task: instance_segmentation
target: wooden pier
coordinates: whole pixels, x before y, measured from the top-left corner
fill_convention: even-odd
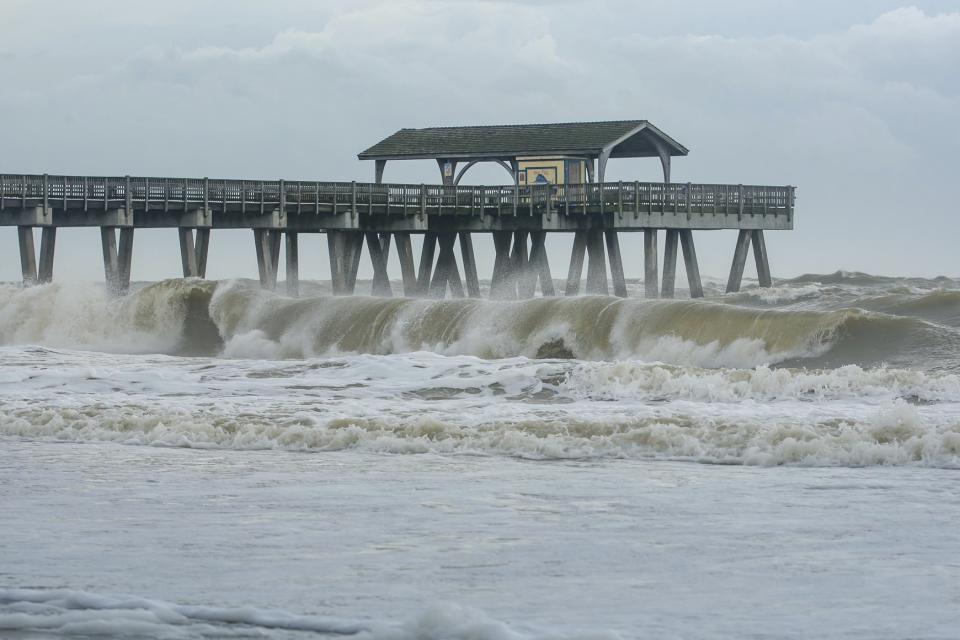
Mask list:
[[[544,247],[548,234],[564,232],[576,234],[565,294],[578,294],[585,253],[588,257],[587,293],[607,293],[607,255],[615,295],[626,295],[618,232],[644,232],[647,295],[657,292],[657,231],[666,231],[662,295],[672,296],[678,239],[683,249],[692,296],[701,295],[692,230],[741,229],[729,288],[737,288],[752,239],[762,281],[769,281],[762,231],[793,229],[794,188],[787,186],[724,185],[633,182],[516,186],[465,186],[126,177],[115,178],[37,175],[0,175],[0,226],[18,226],[24,282],[48,282],[52,279],[57,228],[98,226],[101,230],[106,278],[112,290],[122,294],[128,287],[135,228],[176,228],[179,232],[184,277],[204,276],[211,229],[253,229],[261,282],[275,287],[282,234],[286,236],[288,286],[296,293],[298,233],[327,233],[331,258],[331,279],[336,293],[353,293],[364,242],[374,270],[374,294],[391,294],[385,256],[394,240],[402,268],[404,295],[440,295],[448,283],[453,295],[479,295],[472,234],[492,233],[497,254],[491,286],[499,296],[528,294],[535,276],[551,295],[552,281]],[[410,238],[410,233],[424,234],[425,242],[416,278]],[[462,283],[453,247],[459,241],[466,288]],[[38,266],[33,241],[33,227],[42,229]]]
[[[375,183],[272,180],[0,174],[0,226],[18,227],[23,281],[28,284],[52,281],[57,230],[62,227],[100,227],[107,289],[118,295],[128,291],[135,229],[169,228],[178,230],[184,277],[205,277],[211,231],[219,229],[252,229],[261,284],[276,288],[281,242],[285,244],[287,293],[298,295],[300,233],[326,233],[330,258],[329,277],[336,295],[354,294],[364,247],[373,269],[372,295],[480,296],[473,235],[491,233],[496,253],[490,291],[497,298],[532,297],[539,288],[543,296],[557,295],[546,250],[547,238],[556,233],[575,234],[563,294],[578,295],[586,262],[586,294],[609,294],[627,296],[619,233],[642,232],[646,297],[673,297],[678,254],[682,251],[691,297],[703,296],[693,234],[695,230],[740,229],[727,289],[738,291],[751,244],[761,287],[771,285],[764,231],[793,229],[794,187],[669,182],[671,157],[688,151],[646,121],[403,130],[359,155],[376,161]],[[664,182],[602,182],[608,158],[658,156],[664,169]],[[387,159],[436,158],[444,184],[390,184],[381,182]],[[469,167],[484,161],[497,162],[510,171],[513,185],[463,186],[457,183]],[[402,292],[392,291],[386,261],[394,244],[401,266]],[[553,184],[542,177],[545,171],[568,171],[563,184]],[[415,259],[410,234],[424,235],[419,263]],[[661,281],[658,237],[665,232]],[[34,246],[34,228],[42,229],[39,255]],[[455,176],[457,162],[467,163]]]

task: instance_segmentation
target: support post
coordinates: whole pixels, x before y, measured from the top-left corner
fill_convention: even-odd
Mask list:
[[[645,293],[645,298],[658,298],[659,281],[658,266],[659,260],[658,256],[657,229],[648,228],[644,230],[644,245],[645,267],[644,271]]]
[[[443,233],[438,236],[439,248],[439,254],[435,271],[432,278],[429,289],[430,296],[436,298],[443,298],[449,285],[452,297],[464,298],[464,290],[457,265],[453,247],[457,236],[453,233]]]
[[[539,279],[541,291],[544,297],[552,297],[556,295],[555,289],[549,265],[549,261],[545,246],[546,232],[542,231],[531,232],[531,245],[529,261],[529,266],[535,280]]]
[[[752,232],[748,230],[743,229],[739,231],[732,264],[726,288],[726,293],[732,293],[740,291],[744,269],[751,239]]]
[[[115,228],[111,227],[101,227],[101,232],[102,250],[104,265],[106,287],[109,294],[113,295],[117,295],[118,291],[118,277],[117,252]]]
[[[692,230],[685,229],[679,231],[681,245],[683,253],[691,298],[699,298],[703,297],[703,290],[700,276],[698,263],[692,234]]]
[[[35,248],[33,233],[33,228],[29,226],[18,226],[18,233],[22,275],[24,285],[32,285],[37,283],[36,259]]]
[[[768,288],[772,286],[772,279],[770,271],[763,230],[758,229],[751,232],[759,283],[760,287]]]
[[[345,253],[345,236],[342,231],[328,230],[327,235],[328,249],[331,279],[331,286],[333,295],[343,295],[346,288],[344,253]]]
[[[437,233],[433,232],[426,232],[424,236],[422,248],[417,281],[418,285],[418,295],[424,296],[429,294],[433,265],[437,242]]]
[[[679,234],[677,230],[671,229],[666,230],[662,288],[661,293],[663,298],[673,299],[675,295],[676,265],[677,263],[678,241]]]
[[[584,260],[586,252],[587,242],[587,232],[583,231],[575,232],[568,274],[565,289],[565,296],[575,296],[579,294]]]
[[[349,259],[347,263],[346,293],[350,295],[355,294],[356,281],[363,248],[364,236],[363,232],[354,232],[352,231],[347,233],[347,255]]]
[[[197,277],[199,273],[199,269],[197,263],[197,256],[194,241],[194,231],[190,228],[178,228],[181,255],[183,278]]]
[[[42,228],[41,237],[41,245],[39,261],[39,272],[38,276],[40,284],[53,282],[53,270],[55,246],[57,227],[48,226]]]
[[[527,241],[528,231],[514,231],[513,248],[511,254],[512,271],[508,286],[511,292],[515,291],[518,298],[522,299],[534,297],[535,289],[535,279],[531,284],[529,265]]]
[[[412,297],[417,295],[418,291],[411,238],[409,232],[399,232],[395,234],[395,239],[397,247],[397,253],[400,263],[403,286],[403,295],[406,297]]]
[[[376,232],[368,232],[365,234],[368,251],[369,252],[374,273],[371,288],[371,295],[376,296],[391,297],[392,293],[387,270],[387,263],[383,245],[379,236]]]
[[[472,235],[468,232],[459,232],[459,240],[464,271],[464,277],[468,297],[475,298],[480,298],[480,288],[477,268],[472,240]]]
[[[195,247],[197,267],[197,276],[201,278],[206,278],[207,261],[211,229],[207,228],[198,228],[196,231],[196,242]]]
[[[295,232],[285,231],[285,268],[286,290],[288,295],[292,297],[299,297],[299,260],[298,234]]]
[[[591,295],[608,295],[608,290],[606,270],[606,263],[602,233],[601,229],[592,229],[587,234],[588,267],[587,272],[587,293]]]
[[[274,245],[271,230],[267,229],[254,229],[256,252],[260,282],[262,287],[272,290],[276,288],[276,279],[275,262],[273,258],[273,249]]]
[[[510,253],[512,233],[508,231],[493,231],[493,237],[495,252],[495,259],[490,292],[491,298],[512,298],[516,296],[516,291],[510,292],[508,288],[508,284],[511,278],[512,268]]]
[[[623,298],[627,298],[627,291],[617,231],[611,230],[605,232],[607,251],[609,257],[611,277],[613,282],[614,295]]]
[[[131,278],[132,254],[134,234],[134,227],[122,227],[119,231],[119,240],[117,261],[119,280],[119,294],[124,295],[128,292]]]

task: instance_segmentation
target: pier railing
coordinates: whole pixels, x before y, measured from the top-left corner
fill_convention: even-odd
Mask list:
[[[0,208],[37,206],[59,208],[165,210],[205,210],[262,213],[279,209],[289,213],[370,213],[394,215],[529,215],[545,213],[669,213],[784,216],[792,219],[795,187],[688,183],[631,182],[512,186],[459,186],[275,180],[271,181],[194,178],[118,177],[0,174]]]

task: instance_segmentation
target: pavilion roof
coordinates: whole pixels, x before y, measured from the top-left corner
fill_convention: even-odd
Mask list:
[[[615,121],[421,128],[417,129],[403,128],[357,155],[362,160],[427,159],[470,159],[487,158],[510,159],[521,157],[550,155],[581,157],[597,157],[606,149],[611,149],[610,158],[658,156],[657,144],[664,146],[671,156],[687,155],[688,149],[644,119]]]

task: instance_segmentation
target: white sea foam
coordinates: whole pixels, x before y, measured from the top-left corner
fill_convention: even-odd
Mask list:
[[[231,607],[178,604],[135,596],[102,594],[62,589],[0,589],[0,630],[23,632],[40,631],[67,636],[145,637],[163,640],[183,640],[212,637],[264,638],[269,630],[305,631],[328,635],[350,636],[367,640],[614,640],[620,637],[612,632],[569,633],[528,627],[513,627],[478,610],[451,603],[437,603],[406,620],[396,621],[387,620],[353,621],[324,616],[294,614],[289,612],[251,607]]]

